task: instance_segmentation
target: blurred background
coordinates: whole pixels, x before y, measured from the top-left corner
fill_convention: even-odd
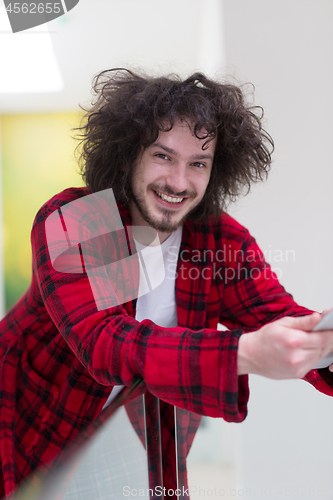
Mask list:
[[[301,305],[320,311],[333,305],[333,258],[333,161],[331,151],[333,132],[333,1],[327,0],[82,0],[67,14],[45,25],[12,35],[3,4],[0,0],[0,152],[1,174],[0,206],[1,228],[0,281],[0,308],[2,316],[28,287],[31,274],[30,230],[36,212],[45,201],[66,187],[82,185],[74,155],[76,143],[72,138],[83,114],[79,106],[90,106],[92,77],[100,71],[113,67],[140,69],[155,75],[176,72],[185,77],[196,71],[242,84],[252,82],[256,92],[248,98],[265,109],[265,127],[272,136],[276,146],[272,171],[267,182],[254,187],[249,195],[230,206],[229,212],[251,231],[286,288]],[[215,484],[226,491],[222,496],[281,499],[285,497],[333,499],[330,460],[332,440],[333,401],[302,381],[275,382],[260,377],[250,376],[251,393],[248,419],[241,425],[206,419],[196,438],[190,459],[190,481],[202,488],[201,497],[219,495],[207,493]]]

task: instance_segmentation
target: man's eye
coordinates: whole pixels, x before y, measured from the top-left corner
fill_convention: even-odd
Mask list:
[[[194,161],[193,166],[201,168],[204,168],[205,166],[205,164],[200,162],[195,162]]]
[[[160,153],[157,153],[155,156],[162,159],[168,159],[168,156],[164,154]]]

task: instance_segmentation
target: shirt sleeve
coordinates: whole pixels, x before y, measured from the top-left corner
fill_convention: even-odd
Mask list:
[[[270,266],[266,261],[263,253],[248,230],[233,221],[232,232],[230,231],[226,245],[228,249],[228,258],[223,275],[224,288],[221,303],[220,322],[231,328],[241,328],[248,331],[256,330],[265,324],[285,316],[299,316],[309,314],[313,311],[297,305],[291,294],[287,293]]]
[[[255,240],[246,229],[228,217],[228,223],[231,228],[228,240],[229,258],[224,275],[224,291],[221,303],[220,322],[231,329],[240,328],[243,333],[254,331],[266,324],[285,316],[301,316],[313,313],[313,311],[298,305],[294,300],[291,294],[287,293],[268,263]],[[318,390],[333,397],[333,374],[326,368],[318,370],[311,370],[304,378]]]
[[[128,312],[126,306],[118,305],[98,310],[86,270],[66,272],[57,271],[51,261],[45,229],[45,221],[51,211],[45,206],[37,215],[32,232],[33,267],[43,302],[51,319],[76,357],[97,383],[106,386],[121,384],[129,385],[139,378],[143,379],[149,392],[167,402],[196,413],[216,417],[222,417],[230,421],[239,422],[246,417],[246,403],[238,404],[237,379],[235,383],[235,393],[224,390],[231,363],[235,363],[239,333],[227,332],[223,335],[216,329],[203,329],[195,331],[187,328],[161,328],[149,320],[137,321]],[[230,364],[226,363],[228,352],[232,353]],[[73,269],[77,265],[74,257]],[[233,365],[232,374],[236,373]],[[56,208],[53,203],[52,212]]]

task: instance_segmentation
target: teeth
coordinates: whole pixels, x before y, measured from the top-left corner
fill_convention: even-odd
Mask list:
[[[159,192],[156,192],[156,194],[163,200],[172,203],[179,203],[183,201],[185,199],[183,198],[177,198],[169,196]]]

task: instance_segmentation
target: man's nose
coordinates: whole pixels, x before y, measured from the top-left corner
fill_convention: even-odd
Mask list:
[[[190,186],[189,182],[188,171],[186,165],[176,164],[171,170],[170,168],[169,174],[166,180],[169,187],[172,188],[175,193],[180,193],[190,190]]]

